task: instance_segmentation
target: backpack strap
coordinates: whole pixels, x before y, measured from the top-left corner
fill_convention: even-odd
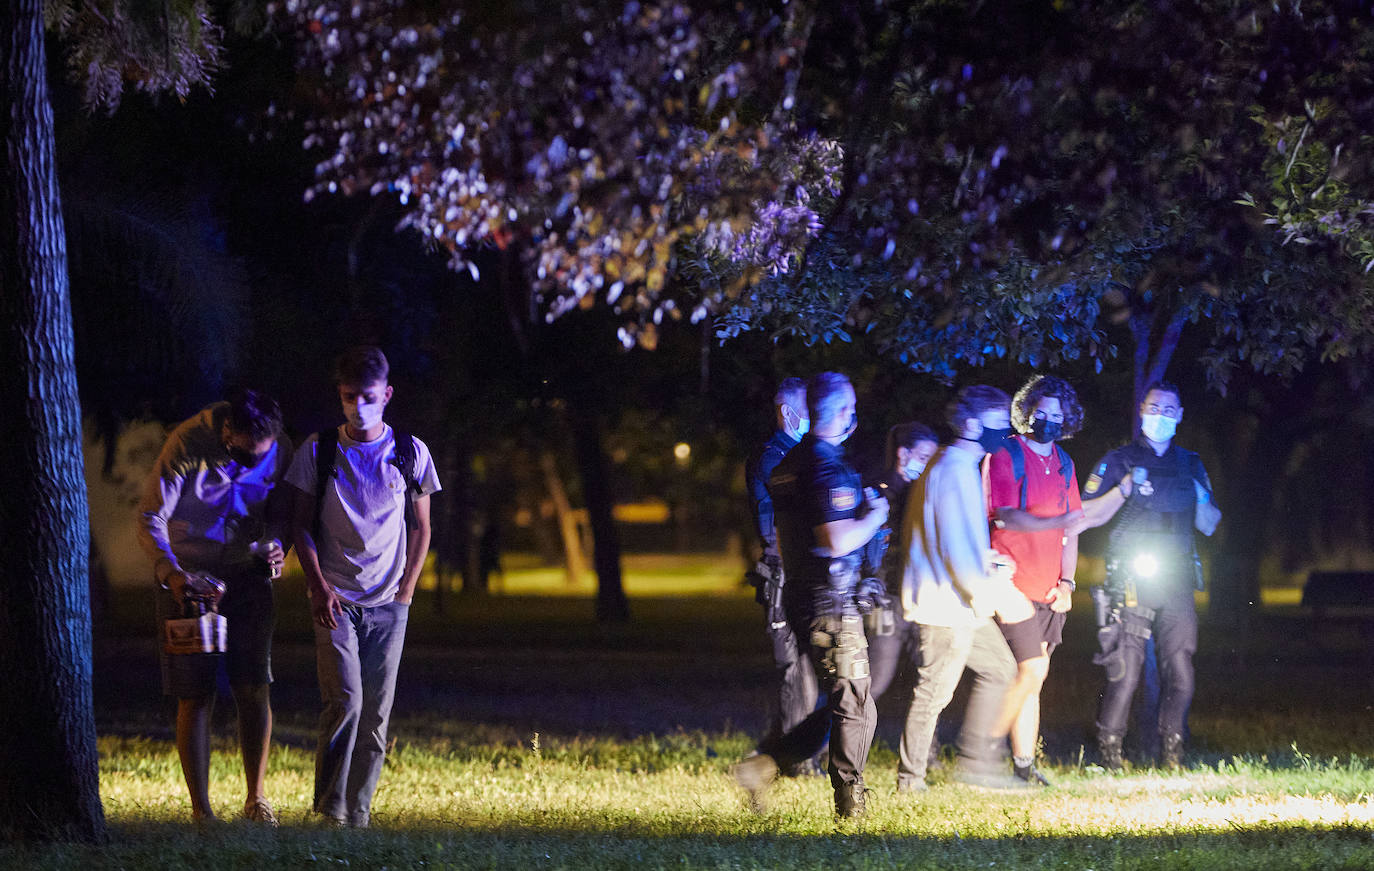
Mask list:
[[[1024,446],[1009,439],[1006,448],[1011,460],[1013,476],[1018,485],[1019,501],[1019,510],[1026,511],[1028,502],[1027,493],[1028,486],[1025,469]],[[1065,487],[1071,486],[1073,478],[1073,469],[1072,460],[1064,449],[1056,442],[1053,446],[1060,465]]]
[[[1010,439],[1003,449],[1008,452],[1011,462],[1013,478],[1017,483],[1019,498],[1018,508],[1023,511],[1027,508],[1027,486],[1023,448],[1020,444]]]
[[[419,526],[411,494],[419,495],[423,492],[415,474],[418,460],[414,437],[408,433],[393,428],[394,450],[391,462],[400,472],[406,485],[405,518],[407,532],[413,531]]]
[[[1054,446],[1057,455],[1061,466],[1061,470],[1064,480],[1064,484],[1066,489],[1072,486],[1074,469],[1072,460],[1064,449],[1056,442]]]
[[[315,458],[316,470],[315,504],[312,525],[312,536],[318,550],[321,531],[321,521],[324,496],[328,481],[332,480],[336,474],[338,435],[337,427],[318,432]]]

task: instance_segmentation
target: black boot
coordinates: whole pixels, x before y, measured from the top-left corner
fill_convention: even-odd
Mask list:
[[[1103,733],[1098,736],[1098,748],[1101,765],[1109,771],[1118,772],[1124,768],[1123,751],[1123,736]]]
[[[1160,733],[1161,744],[1160,763],[1161,767],[1172,770],[1177,770],[1183,768],[1184,739],[1180,733]]]
[[[866,809],[866,789],[862,781],[857,781],[852,783],[845,784],[835,790],[835,797],[836,815],[842,818],[854,819],[864,816]]]

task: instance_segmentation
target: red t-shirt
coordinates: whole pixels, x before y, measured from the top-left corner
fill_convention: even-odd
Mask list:
[[[1023,453],[1026,491],[1026,510],[1036,517],[1050,517],[1081,509],[1082,505],[1073,465],[1070,459],[1070,475],[1067,486],[1056,451],[1052,451],[1048,457],[1043,457],[1028,447],[1023,436],[1016,436],[1005,449],[992,454],[987,469],[988,482],[989,518],[1001,507],[1020,508],[1020,482],[1014,478],[1010,451],[1019,450]],[[1063,529],[1026,532],[994,527],[991,533],[991,547],[1013,558],[1016,567],[1013,581],[1016,587],[1032,601],[1044,602],[1061,576],[1061,560],[1064,543]]]

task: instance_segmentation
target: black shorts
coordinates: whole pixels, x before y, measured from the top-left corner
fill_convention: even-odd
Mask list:
[[[1033,603],[1034,615],[1025,621],[1010,624],[999,622],[999,626],[1018,664],[1042,656],[1041,644],[1045,645],[1045,654],[1052,653],[1062,642],[1062,630],[1067,616],[1067,612],[1055,612],[1047,603]]]
[[[272,683],[270,653],[275,621],[275,606],[271,581],[264,578],[248,578],[229,581],[218,611],[227,621],[226,653],[194,654],[168,654],[162,646],[162,622],[170,616],[178,616],[169,590],[156,589],[158,625],[158,645],[164,695],[180,698],[197,698],[214,693],[218,670],[223,660],[230,685],[262,685]]]

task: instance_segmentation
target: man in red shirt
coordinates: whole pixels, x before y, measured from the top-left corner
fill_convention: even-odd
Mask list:
[[[1010,419],[1017,434],[1005,441],[1003,449],[992,453],[986,467],[992,548],[1012,558],[1015,566],[1013,584],[1034,606],[1034,617],[1019,623],[1000,623],[1018,665],[1017,677],[1007,696],[1013,705],[1020,699],[1019,711],[1010,734],[1015,774],[1033,784],[1050,785],[1034,765],[1040,718],[1040,691],[1048,671],[1050,654],[1062,642],[1062,631],[1075,586],[1078,534],[1084,527],[1084,515],[1072,460],[1056,442],[1070,437],[1081,428],[1083,412],[1072,387],[1061,378],[1036,375],[1014,395]]]

